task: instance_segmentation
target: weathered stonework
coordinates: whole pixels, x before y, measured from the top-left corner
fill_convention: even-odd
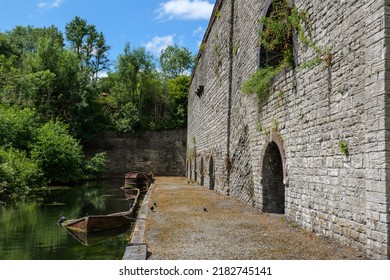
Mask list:
[[[259,104],[255,96],[244,95],[241,91],[242,85],[259,67],[259,18],[267,13],[271,0],[219,0],[216,4],[203,44],[193,76],[189,98],[187,149],[187,175],[191,180],[251,204],[264,211],[273,211],[271,200],[282,199],[268,187],[279,183],[284,190],[284,212],[287,218],[307,229],[324,235],[343,243],[362,248],[372,259],[390,259],[390,253],[390,104],[389,100],[390,84],[390,0],[333,1],[329,0],[295,0],[293,4],[300,10],[306,11],[311,21],[311,39],[320,47],[329,47],[332,55],[332,64],[329,68],[323,63],[307,68],[288,69],[275,80],[268,98]],[[296,39],[294,43],[295,61],[298,66],[313,57],[315,53]],[[343,154],[338,145],[343,140],[348,146],[348,154]],[[269,165],[273,160],[280,161],[281,167]],[[204,86],[203,95],[196,95],[199,86]],[[275,155],[275,149],[279,150],[280,160]]]
[[[106,151],[108,164],[106,174],[124,174],[130,171],[151,171],[157,176],[185,176],[185,158],[186,136],[186,130],[181,130],[148,131],[132,135],[119,135],[111,133],[96,141],[95,146],[88,152],[91,154],[102,151]]]

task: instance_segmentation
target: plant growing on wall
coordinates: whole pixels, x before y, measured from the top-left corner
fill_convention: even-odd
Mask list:
[[[219,19],[221,16],[221,11],[219,10],[217,10],[215,14],[215,16]]]
[[[309,46],[316,52],[316,58],[304,63],[304,67],[311,67],[323,62],[329,67],[332,65],[332,57],[330,49],[326,47],[324,48],[319,47],[308,38],[306,36],[301,23],[307,23],[308,19],[305,11],[298,11],[295,7],[291,7],[288,1],[284,0],[272,0],[272,5],[268,14],[262,17],[259,21],[263,28],[260,34],[260,46],[261,50],[260,59],[262,64],[259,70],[252,75],[243,85],[242,89],[243,93],[250,94],[256,93],[258,97],[259,101],[263,101],[267,96],[274,79],[286,68],[294,64],[292,43],[294,31],[298,33],[298,37],[302,44]]]
[[[232,47],[233,54],[236,56],[238,54],[239,48],[239,44],[238,43],[234,43]]]
[[[349,154],[348,147],[348,146],[345,140],[340,140],[339,143],[339,147],[340,151],[343,155],[347,155]]]

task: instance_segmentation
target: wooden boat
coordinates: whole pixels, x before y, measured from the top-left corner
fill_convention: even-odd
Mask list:
[[[134,171],[127,173],[125,176],[125,189],[126,187],[139,186],[144,186],[147,184],[151,184],[153,181],[153,173],[151,172],[145,172]]]
[[[71,236],[83,245],[86,246],[90,246],[97,243],[101,242],[118,235],[122,234],[126,232],[131,228],[131,224],[127,224],[127,225],[120,227],[105,230],[96,232],[82,232],[76,231],[66,228],[66,229]]]
[[[135,220],[134,215],[135,209],[139,202],[140,190],[136,188],[135,188],[125,190],[125,195],[128,199],[129,203],[129,210],[122,212],[114,213],[106,215],[91,215],[83,217],[78,219],[62,220],[60,223],[60,225],[71,231],[82,233],[89,233],[102,231],[110,229],[122,227],[129,224]]]

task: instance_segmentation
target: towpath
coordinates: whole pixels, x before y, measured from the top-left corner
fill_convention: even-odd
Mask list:
[[[362,252],[352,248],[341,245],[326,238],[304,230],[285,220],[283,215],[262,213],[249,205],[194,184],[188,184],[186,178],[178,177],[157,177],[149,202],[144,239],[148,246],[148,259],[159,259],[204,260],[233,259],[237,260],[246,259],[294,259],[298,260],[311,259],[364,259]]]

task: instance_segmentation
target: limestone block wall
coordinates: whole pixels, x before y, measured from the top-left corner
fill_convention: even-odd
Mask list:
[[[241,91],[242,85],[259,67],[259,28],[258,19],[267,12],[271,1],[241,0],[217,1],[215,11],[219,11],[219,17],[213,16],[204,40],[205,48],[196,67],[190,91],[187,148],[187,160],[197,163],[187,167],[189,173],[204,174],[203,183],[208,186],[209,179],[208,161],[212,156],[215,161],[215,189],[247,202],[264,211],[271,209],[282,200],[286,217],[307,229],[327,236],[340,242],[361,248],[374,259],[389,258],[390,220],[389,213],[390,187],[388,182],[389,164],[388,150],[389,140],[388,97],[389,83],[388,58],[390,1],[318,1],[295,0],[293,4],[300,10],[306,11],[310,19],[310,38],[318,47],[330,49],[332,64],[321,63],[310,68],[299,66],[314,56],[314,51],[294,38],[295,67],[287,70],[276,78],[268,98],[262,102],[257,101],[256,97],[244,95]],[[215,62],[220,60],[212,47],[216,45],[223,45],[222,72],[217,76]],[[199,98],[195,93],[198,85],[204,85],[204,95]],[[339,147],[341,142],[347,145],[348,153],[344,154]],[[273,184],[279,184],[282,191],[273,192]],[[204,171],[198,170],[202,164]]]
[[[226,31],[226,26],[230,26],[230,17],[222,17],[218,18],[214,18],[213,26],[207,35],[207,42],[201,46],[201,50],[191,86],[189,97],[188,129],[187,144],[187,166],[193,167],[189,173],[189,178],[194,182],[200,183],[200,178],[201,174],[207,174],[204,184],[209,187],[215,185],[217,191],[223,193],[228,193],[228,186],[227,145],[229,105],[229,54],[230,50],[229,45],[230,33]],[[223,14],[230,14],[232,7],[221,2],[215,7]],[[205,88],[201,97],[195,94],[201,85]],[[202,158],[203,160],[203,170],[200,170]]]
[[[106,173],[112,175],[124,174],[133,171],[152,171],[155,175],[162,176],[184,176],[186,171],[185,167],[186,129],[181,130],[149,131],[132,135],[119,135],[111,133],[96,141],[96,145],[88,152],[91,154],[102,151],[106,151],[108,164]]]

